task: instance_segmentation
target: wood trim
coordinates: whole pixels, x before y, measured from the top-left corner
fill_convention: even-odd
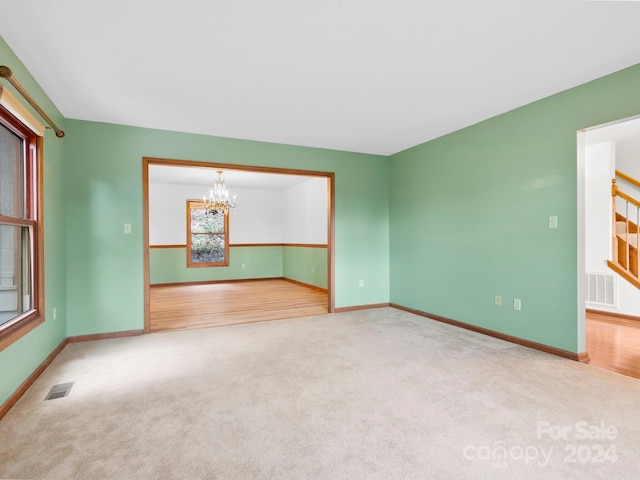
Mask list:
[[[328,245],[314,244],[295,244],[273,243],[242,243],[240,244],[229,244],[229,248],[240,247],[266,247],[289,246],[301,246],[319,248],[326,248]],[[164,249],[183,248],[187,248],[187,244],[176,244],[172,245],[150,245],[149,248],[152,249]]]
[[[581,363],[589,364],[590,362],[590,358],[587,352],[582,352],[577,354],[577,361]]]
[[[0,407],[0,420],[6,415],[11,408],[24,394],[35,381],[45,370],[68,343],[68,339],[64,339],[45,359],[4,403]]]
[[[393,303],[389,303],[391,307],[421,316],[457,327],[472,331],[503,340],[516,344],[541,351],[558,356],[585,363],[589,363],[588,352],[576,353],[553,347],[506,334],[444,317]]]
[[[17,226],[24,227],[32,226],[38,222],[36,220],[14,217],[0,214],[0,222],[5,225]]]
[[[617,196],[630,203],[636,207],[640,207],[640,201],[618,190],[616,193]]]
[[[609,267],[634,286],[640,289],[640,279],[634,276],[629,272],[621,266],[616,263],[612,262],[611,260],[607,260],[607,264]]]
[[[204,235],[223,235],[224,239],[224,260],[221,262],[194,263],[192,260],[192,244],[191,240],[192,236],[191,226],[192,222],[191,211],[193,209],[206,210],[205,203],[201,200],[188,199],[186,202],[186,217],[187,247],[186,256],[187,268],[225,267],[228,267],[230,262],[229,255],[229,214],[223,214],[224,231],[220,232],[213,232],[201,233]],[[196,235],[202,234],[198,232],[194,234]]]
[[[40,116],[43,119],[48,123],[55,132],[56,136],[60,138],[64,137],[66,133],[57,127],[57,126],[33,98],[15,78],[11,70],[8,66],[2,65],[4,66],[0,66],[0,77],[6,79],[22,96]]]
[[[283,277],[282,280],[301,286],[309,288],[326,293],[328,292],[328,289],[327,289],[310,284],[302,282],[292,279],[285,277]]]
[[[38,135],[2,105],[0,105],[0,111],[3,117],[3,125],[24,140],[28,158],[24,158],[25,172],[25,181],[27,189],[24,193],[26,200],[24,216],[29,219],[18,218],[0,215],[0,222],[15,225],[34,227],[32,236],[33,248],[32,268],[33,284],[31,295],[32,301],[31,309],[0,327],[0,352],[17,341],[45,321],[44,259],[44,173],[43,169],[44,143],[43,137]]]
[[[188,282],[181,282],[161,283],[151,284],[150,287],[163,287],[186,286],[201,285],[230,283],[245,282],[259,281],[270,280],[286,280],[282,277],[266,277],[264,278],[249,278],[237,279],[215,280],[194,281]]]
[[[143,329],[135,329],[137,330],[132,330],[113,332],[97,334],[92,334],[76,336],[68,337],[67,339],[67,343],[74,343],[110,339],[127,337],[143,335],[145,333]]]
[[[290,243],[286,243],[282,246],[289,247],[294,247],[313,248],[328,248],[328,244],[306,244]]]
[[[309,244],[287,243],[243,243],[241,244],[230,244],[229,247],[268,247],[272,246],[293,247],[316,248],[328,248],[328,244]]]
[[[144,327],[147,334],[150,330],[150,307],[149,300],[150,296],[149,251],[149,211],[148,170],[150,164],[189,167],[201,167],[213,169],[251,171],[255,172],[297,175],[315,177],[323,177],[327,179],[328,187],[328,213],[327,217],[328,229],[327,261],[328,265],[328,311],[332,314],[335,310],[335,281],[334,277],[335,255],[335,172],[265,167],[231,164],[212,163],[201,161],[190,161],[152,157],[142,157],[143,176],[143,227],[144,281]]]
[[[617,170],[615,170],[615,175],[628,182],[640,188],[640,181],[632,177]]]
[[[328,244],[298,244],[276,243],[240,243],[236,244],[229,244],[229,248],[240,247],[264,247],[287,246],[301,247],[316,248],[328,248]],[[174,245],[150,245],[149,248],[154,249],[164,249],[181,248],[185,248],[188,246],[185,244],[176,244]]]
[[[389,307],[391,303],[379,303],[377,304],[359,305],[355,306],[341,307],[335,309],[335,313],[339,313],[362,310],[378,308]]]
[[[44,371],[64,348],[68,344],[88,341],[127,337],[140,335],[144,334],[144,330],[136,330],[122,331],[99,334],[95,334],[67,337],[60,343],[16,390],[0,407],[0,420],[4,417],[11,408],[24,394],[35,381]]]
[[[328,210],[327,226],[328,236],[327,256],[328,280],[328,313],[335,313],[335,280],[334,276],[335,260],[335,177],[334,173],[330,173],[327,177],[328,184],[327,186],[328,192],[327,196],[328,200],[327,210]]]
[[[150,333],[150,267],[149,254],[150,250],[149,231],[149,184],[148,179],[149,163],[149,159],[143,157],[142,162],[142,177],[143,199],[143,270],[143,309],[144,323],[143,327],[145,333]]]
[[[44,318],[42,315],[32,314],[31,318],[25,320],[17,321],[12,325],[4,326],[3,335],[0,339],[0,351],[2,351],[30,332],[38,326],[44,323]]]
[[[255,166],[235,164],[213,163],[202,161],[171,159],[151,157],[142,158],[150,164],[169,165],[185,167],[200,167],[209,168],[213,170],[235,170],[248,171],[262,173],[270,173],[318,177],[325,177],[334,176],[333,172],[283,168]]]
[[[36,160],[36,182],[37,186],[36,213],[38,221],[36,231],[36,237],[34,240],[34,246],[35,254],[38,260],[34,268],[34,272],[36,279],[34,286],[36,293],[36,299],[33,301],[37,303],[40,315],[43,321],[46,319],[45,286],[45,256],[44,251],[45,247],[44,238],[44,227],[45,223],[44,206],[44,137],[37,137],[35,146],[37,155]]]
[[[233,248],[236,247],[281,247],[285,245],[286,244],[280,243],[244,243],[242,244],[229,244],[229,247]]]
[[[613,312],[604,311],[593,309],[586,308],[586,312],[587,314],[607,317],[611,317],[623,320],[634,322],[640,322],[640,316],[635,316],[624,314]]]
[[[0,85],[0,104],[38,136],[44,136],[45,132],[45,128],[43,124],[38,121],[35,116],[31,114],[27,108],[5,87],[7,86]]]

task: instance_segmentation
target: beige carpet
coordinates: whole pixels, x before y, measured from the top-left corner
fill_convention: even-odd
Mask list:
[[[390,308],[83,343],[69,345],[0,423],[0,479],[217,479],[224,480],[283,479],[369,480],[395,479],[640,479],[640,381],[445,325]],[[53,384],[76,382],[67,398],[42,401]],[[597,438],[582,438],[584,431]]]

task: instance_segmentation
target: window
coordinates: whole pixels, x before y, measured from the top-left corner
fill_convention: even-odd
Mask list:
[[[194,200],[187,200],[187,267],[229,266],[228,232],[229,216],[219,212],[214,214],[206,209],[202,201]]]
[[[43,258],[41,190],[40,181],[42,140],[7,110],[0,105],[0,346],[3,348],[24,334],[43,321]]]

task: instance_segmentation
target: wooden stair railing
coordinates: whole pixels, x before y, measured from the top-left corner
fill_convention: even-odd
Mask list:
[[[615,175],[621,179],[634,185],[635,186],[640,188],[640,181],[620,171],[616,170],[615,171]]]
[[[640,280],[638,266],[640,262],[640,231],[638,227],[640,223],[640,201],[620,191],[615,179],[612,179],[612,216],[613,220],[612,237],[612,259],[607,262],[609,267],[618,273],[635,286],[640,289]],[[617,171],[616,175],[625,180],[640,186],[640,182]]]

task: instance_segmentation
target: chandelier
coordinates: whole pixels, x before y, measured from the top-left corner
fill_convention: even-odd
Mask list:
[[[229,200],[229,193],[226,186],[225,181],[221,179],[222,171],[217,171],[218,177],[214,182],[213,188],[210,192],[209,197],[203,197],[203,202],[207,213],[214,215],[220,213],[228,215],[230,208],[235,208],[236,204],[236,195],[234,195],[232,201]]]

